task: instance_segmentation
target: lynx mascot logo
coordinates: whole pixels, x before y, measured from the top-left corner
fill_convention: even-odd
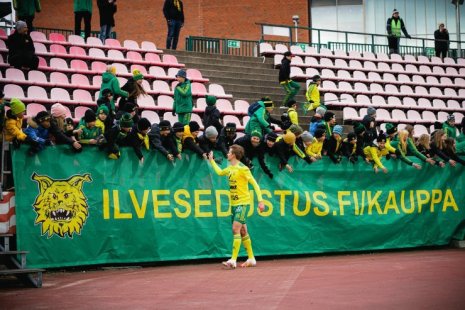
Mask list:
[[[40,192],[35,201],[33,207],[37,214],[35,224],[42,224],[42,235],[48,234],[49,239],[54,233],[63,238],[66,234],[72,238],[74,233],[80,234],[83,226],[88,216],[88,210],[87,199],[82,191],[83,183],[93,181],[89,174],[79,175],[75,175],[66,180],[54,180],[47,176],[41,176],[34,173],[31,178],[38,182]]]

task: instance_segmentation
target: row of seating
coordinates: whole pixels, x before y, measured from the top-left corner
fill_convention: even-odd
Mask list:
[[[430,58],[421,55],[416,57],[413,55],[405,55],[403,58],[401,55],[397,54],[388,55],[384,53],[379,53],[375,54],[369,51],[365,51],[361,52],[354,50],[349,51],[348,53],[342,50],[337,50],[333,51],[326,48],[321,48],[319,53],[316,48],[309,46],[306,47],[305,51],[298,45],[291,46],[289,50],[285,44],[276,44],[274,49],[270,43],[262,42],[259,47],[261,56],[273,56],[278,55],[282,56],[285,52],[289,51],[294,55],[301,57],[305,57],[310,56],[316,58],[323,58],[366,61],[402,64],[405,64],[454,67],[461,68],[465,67],[465,59],[461,58],[457,59],[457,63],[453,58],[445,57],[444,59],[434,56]]]
[[[432,86],[442,88],[452,88],[456,89],[461,88],[465,88],[465,78],[461,77],[457,77],[453,79],[448,77],[440,77],[439,79],[435,76],[430,76],[414,75],[410,76],[405,74],[399,74],[371,72],[356,71],[350,72],[346,70],[339,70],[323,69],[320,71],[314,68],[306,68],[305,74],[300,67],[291,67],[291,78],[296,80],[305,81],[316,75],[320,75],[323,80],[329,80],[337,82],[344,81],[353,83],[357,82],[366,83],[374,82],[384,84],[404,85],[415,86],[423,86],[428,87]]]

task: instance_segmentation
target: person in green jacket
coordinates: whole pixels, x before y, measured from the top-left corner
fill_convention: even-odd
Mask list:
[[[187,71],[180,69],[176,75],[176,79],[178,80],[179,84],[175,88],[174,92],[173,111],[173,116],[178,115],[178,121],[184,125],[188,125],[190,121],[193,108],[193,102],[191,88],[191,82],[187,79],[186,72]]]
[[[455,124],[455,117],[453,114],[449,114],[447,118],[446,122],[443,123],[442,128],[445,132],[447,137],[449,137],[455,139],[457,138],[457,132]]]
[[[35,13],[41,11],[41,5],[40,0],[13,0],[13,6],[16,11],[17,16],[17,20],[20,20],[25,21],[28,27],[29,31],[33,31],[34,30],[33,25],[33,21],[35,17]]]
[[[273,131],[274,129],[270,123],[281,124],[281,122],[272,118],[270,114],[274,108],[274,104],[272,100],[268,98],[263,98],[256,102],[260,107],[251,115],[249,120],[246,125],[245,130],[245,134],[251,135],[253,131],[258,130],[262,135],[262,136]]]
[[[74,0],[75,27],[75,35],[81,36],[81,23],[84,18],[84,31],[86,40],[90,36],[91,30],[91,26],[92,8],[93,0]]]
[[[112,100],[116,103],[119,97],[121,97],[128,98],[129,94],[125,91],[121,89],[119,81],[116,76],[116,71],[115,67],[111,66],[108,66],[106,71],[102,75],[102,82],[99,94],[99,99],[102,99],[105,93],[107,94],[108,93],[103,91],[106,89],[109,89],[113,95],[113,99]]]
[[[429,164],[433,165],[437,164],[435,160],[431,158],[428,158],[423,154],[419,152],[415,144],[413,137],[414,131],[414,127],[411,125],[407,125],[404,129],[408,132],[408,136],[406,139],[406,151],[407,149],[406,155],[410,156],[414,156],[418,158],[424,162],[428,162]],[[392,147],[402,149],[400,148],[399,147],[400,142],[399,138],[399,135],[396,135],[392,141],[390,143]]]

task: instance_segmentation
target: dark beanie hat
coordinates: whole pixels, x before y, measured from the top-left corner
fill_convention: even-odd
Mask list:
[[[183,124],[179,122],[175,122],[173,125],[173,127],[172,127],[174,132],[176,133],[177,132],[183,132],[184,130],[184,126]]]
[[[87,111],[86,109],[84,116],[84,120],[86,123],[95,122],[96,120],[96,115],[94,111],[90,109],[88,109]]]
[[[347,137],[348,141],[350,142],[357,139],[356,134],[354,132],[350,132]]]
[[[293,105],[297,103],[294,99],[292,99],[288,101],[286,105],[288,106],[286,107],[290,107],[289,108],[293,106]]]
[[[234,123],[227,123],[225,127],[225,131],[228,132],[236,132],[236,124]]]
[[[212,106],[216,104],[217,100],[218,99],[214,96],[208,95],[204,98],[206,98],[206,102],[207,106]]]
[[[194,132],[199,131],[200,129],[200,128],[199,124],[195,121],[191,121],[190,123],[189,121],[189,126],[191,133]]]
[[[434,128],[435,130],[442,129],[442,123],[438,121],[435,121],[434,124]]]
[[[159,129],[162,131],[166,130],[170,130],[171,129],[171,125],[169,121],[167,120],[163,120],[161,121],[160,121],[159,125]]]
[[[362,123],[356,122],[355,122],[353,126],[354,127],[354,131],[356,135],[360,135],[362,133],[366,130],[364,125]]]
[[[313,82],[317,82],[317,81],[321,80],[321,79],[320,75],[314,75],[312,78]]]
[[[278,137],[278,136],[275,132],[271,132],[267,134],[266,133],[265,139],[271,141],[275,142]]]
[[[132,102],[127,102],[124,107],[124,111],[130,113],[136,110],[136,105]]]
[[[386,127],[386,132],[388,135],[393,134],[396,132],[397,132],[397,126],[391,123],[387,123],[385,127]]]
[[[72,118],[69,117],[65,119],[65,124],[68,125],[73,125],[74,127],[74,122]]]
[[[121,128],[132,128],[133,124],[133,122],[132,115],[128,113],[124,113],[121,118],[119,122]]]
[[[335,114],[333,112],[329,111],[327,111],[324,115],[324,120],[327,122],[331,120],[331,119],[335,117]]]
[[[316,130],[314,136],[315,138],[319,138],[323,137],[324,133],[325,135],[325,130],[320,128]]]
[[[137,128],[141,131],[149,129],[151,126],[151,125],[150,121],[146,118],[141,118],[137,123]]]
[[[377,142],[384,142],[382,141],[386,142],[386,136],[383,131],[380,131],[377,138]]]
[[[102,91],[102,97],[106,97],[110,94],[112,94],[112,91],[110,89],[106,88]]]
[[[49,113],[45,111],[40,111],[35,117],[35,121],[38,123],[40,123],[47,120],[50,120],[51,117]]]

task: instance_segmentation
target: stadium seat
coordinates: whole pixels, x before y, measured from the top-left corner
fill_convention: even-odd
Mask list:
[[[390,84],[386,84],[384,90],[385,88],[385,95],[388,96],[397,96],[399,95],[399,91],[396,85]]]
[[[173,116],[172,113],[173,112],[165,112],[163,115],[163,120],[168,120],[171,124],[175,124],[173,123],[178,122],[178,118],[177,116]],[[201,124],[202,123],[198,124],[201,125]]]
[[[104,46],[102,42],[99,38],[95,37],[88,37],[87,40],[87,46],[92,47],[96,47],[103,48]]]
[[[366,95],[359,94],[356,98],[356,105],[360,107],[366,107],[373,106],[372,102],[368,96]],[[345,104],[345,101],[344,102]]]
[[[63,45],[55,44],[51,44],[50,47],[50,54],[51,52],[54,56],[63,57],[67,57],[69,56],[67,51],[65,47]]]
[[[403,62],[402,58],[400,56],[401,55],[393,54],[390,56],[398,56],[402,59],[399,60],[401,61],[397,60],[391,58],[393,57],[389,58],[389,55],[388,55],[384,53],[377,53],[376,56],[377,61],[382,62],[389,63],[393,61],[391,60],[395,60],[395,62],[399,62]]]
[[[416,56],[410,55],[404,55],[404,62],[410,64],[416,64],[417,62],[416,58],[414,57]],[[391,58],[392,60],[392,56],[391,54]]]
[[[369,91],[367,85],[363,83],[358,82],[354,84],[354,88],[353,90],[355,93],[368,95],[371,94],[376,94]],[[347,91],[352,90],[347,87],[349,86],[342,86],[344,85],[348,85],[346,84],[340,85],[343,83],[348,83],[346,82],[340,82],[339,85],[340,89],[344,91]]]
[[[291,62],[291,66],[304,67],[305,65],[304,60],[302,57],[298,56],[293,56]],[[281,62],[284,57],[284,56],[280,54],[276,54],[274,57],[274,59],[275,67],[279,67],[281,64]]]
[[[417,85],[422,86],[426,85],[426,82],[424,77],[420,75],[413,75],[412,78],[412,82]]]
[[[409,76],[405,74],[398,74],[397,77],[397,82],[401,84],[408,85],[413,84],[413,83]],[[387,74],[386,72],[385,76]]]
[[[450,113],[439,111],[437,115],[437,120],[442,123],[446,121],[449,114]]]
[[[53,54],[49,52],[44,44],[40,42],[33,42],[36,55],[42,56],[46,56],[49,57],[53,56]]]
[[[39,86],[29,86],[27,92],[27,98],[23,98],[27,101],[32,102],[42,103],[46,103],[50,104],[56,102],[50,99],[49,100],[47,93],[45,89]]]
[[[421,108],[423,110],[433,110],[433,108],[429,99],[423,98],[419,98],[417,102],[419,108]]]
[[[91,59],[91,57],[87,56],[86,52],[83,47],[77,46],[71,46],[69,50],[69,55],[67,55],[74,58],[85,59]]]
[[[363,65],[363,69],[367,71],[374,71],[376,72],[378,70],[376,64],[374,62],[370,61],[364,61]]]
[[[313,57],[307,57],[309,56],[305,57],[305,66],[308,67],[314,68],[318,68],[320,67],[319,63],[317,59]]]
[[[405,72],[407,70],[405,70],[403,65],[398,63],[393,63],[390,70],[388,70],[392,73],[400,74]]]
[[[238,99],[239,100],[235,100],[234,105],[234,110],[238,113],[242,114],[243,115],[247,115],[248,113],[249,104],[247,101]]]
[[[341,59],[345,59],[350,58],[346,55],[348,54],[344,51],[339,49],[335,49],[337,50],[334,50],[334,56],[337,58]]]
[[[95,73],[96,74],[101,74],[105,72],[107,67],[107,66],[104,62],[98,61],[93,61],[91,64],[91,71]]]
[[[209,88],[208,93],[215,96],[219,98],[231,98],[234,96],[231,94],[226,94],[222,85],[212,83],[212,84],[209,85]],[[201,93],[203,91],[202,89]]]
[[[434,109],[441,110],[448,110],[448,109],[445,102],[441,99],[433,99],[432,102],[432,107],[433,105]]]
[[[342,78],[347,75],[344,74],[349,72],[346,71],[344,70],[338,70],[337,73],[337,77],[336,79],[336,75],[334,71],[330,69],[322,69],[321,71],[321,75],[322,79],[328,79],[333,80],[337,79]],[[307,76],[310,80],[314,75],[320,75],[318,71],[316,69],[312,68],[307,68],[306,70]],[[313,74],[308,74],[311,73]]]
[[[461,123],[464,116],[463,113],[458,112],[454,112],[453,115],[455,116],[455,120],[456,124],[460,124]]]
[[[147,71],[145,66],[138,64],[132,64],[130,68],[130,72],[133,72],[134,70],[138,70],[143,74],[145,79],[149,78],[153,78],[151,75],[150,77]]]
[[[372,79],[366,77],[368,76],[364,73],[366,72],[355,70],[357,71],[353,71],[353,79],[363,82],[367,81]],[[369,74],[372,72],[367,73]],[[375,74],[374,71],[373,74]]]
[[[204,84],[196,82],[192,82],[191,85],[192,96],[204,96],[208,93],[206,88]],[[219,95],[211,93],[217,97],[221,97],[223,96],[217,96]]]
[[[126,65],[125,65],[121,63],[113,63],[112,66],[115,67],[117,75],[126,76],[131,76],[133,75],[129,73],[127,68]]]
[[[411,64],[407,64],[405,67],[405,73],[410,74],[418,74],[419,72],[417,66]]]
[[[5,78],[1,79],[1,82],[5,83],[22,84],[27,84],[29,83],[26,79],[24,74],[22,70],[14,68],[7,68],[5,74]]]
[[[319,64],[321,68],[326,68],[333,69],[334,67],[333,61],[329,58],[320,58]]]
[[[370,83],[370,86],[369,90],[372,95],[383,95],[385,93],[384,89],[382,85],[377,83]]]
[[[45,86],[53,86],[52,84],[47,81],[47,77],[44,72],[36,70],[30,70],[28,74],[28,78],[29,82],[35,85],[44,87]]]
[[[447,106],[449,110],[458,111],[465,110],[461,107],[459,102],[456,100],[448,100],[447,102]]]
[[[141,54],[139,52],[135,51],[128,51],[126,54],[127,59],[133,63],[143,64],[147,64],[146,63],[143,59]]]
[[[403,111],[399,109],[396,109],[392,110],[392,120],[395,122],[409,123],[410,122],[407,118],[404,111]],[[397,97],[396,99],[398,99]]]
[[[52,68],[55,70],[59,70],[63,72],[75,73],[74,72],[76,71],[74,69],[70,69],[68,66],[67,62],[64,59],[60,58],[51,58],[50,61],[50,68]],[[74,61],[78,61],[78,60],[72,60],[71,64]]]
[[[206,102],[206,98],[204,97],[199,97],[201,98],[197,98],[194,109],[195,112],[200,113],[204,112],[207,106]]]
[[[50,70],[50,67],[48,65],[46,60],[45,59],[45,58],[39,56],[38,59],[39,57],[39,63],[38,68],[42,69],[43,70]]]
[[[67,45],[68,43],[64,35],[59,33],[50,33],[49,36],[49,41],[52,42],[63,44]]]
[[[448,87],[455,87],[454,83],[451,78],[447,77],[442,77],[441,76],[440,81],[438,85]]]
[[[272,47],[270,43],[262,42],[259,45],[259,49],[260,55],[264,56],[273,55],[275,54],[274,48]]]
[[[208,79],[203,77],[201,73],[198,69],[188,69],[186,70],[187,76],[187,78],[191,80],[191,81],[200,82],[207,82],[210,80]]]
[[[282,54],[283,54],[288,51],[288,47],[287,46],[283,44],[277,43],[275,46],[274,51],[275,49],[275,53]]]
[[[156,66],[151,66],[149,69],[149,74],[155,78],[156,79],[166,80],[173,79],[173,78],[167,76],[166,72],[165,71],[162,67]]]
[[[152,85],[152,89],[157,93],[163,95],[169,95],[173,96],[173,90],[172,92],[167,82],[166,81],[156,80],[155,80]]]
[[[438,66],[434,66],[432,70],[432,74],[433,74],[437,76],[444,76],[446,74],[444,69],[442,67]]]
[[[52,84],[56,87],[70,87],[69,81],[67,75],[61,72],[52,72],[50,75],[50,83]]]
[[[50,95],[50,99],[54,102],[63,103],[61,104],[68,105],[66,104],[70,105],[77,104],[77,102],[76,102],[71,99],[69,94],[67,90],[62,88],[55,87],[51,89]]]
[[[145,62],[151,64],[151,65],[162,66],[168,66],[162,62],[159,55],[154,53],[146,53],[145,56]]]
[[[342,81],[338,83],[338,92],[354,93],[354,89],[352,87],[350,83]],[[361,83],[360,83],[358,84],[365,85]]]
[[[151,95],[147,95],[143,96],[140,96],[137,101],[138,104],[140,108],[145,109],[155,109],[156,107],[155,101]]]
[[[333,105],[340,106],[352,106],[356,107],[360,106],[356,102],[352,94],[347,94],[343,93],[340,95],[340,99],[339,101],[337,96],[333,97],[333,98],[337,100],[333,102]],[[325,95],[325,101],[326,99],[327,98]],[[328,100],[332,100],[330,99],[329,99]]]
[[[151,124],[157,124],[161,121],[160,120],[158,113],[154,111],[148,110],[143,110],[141,113],[141,117],[146,118],[150,121]]]
[[[446,69],[445,74],[449,76],[450,77],[454,77],[461,76],[457,70],[456,68],[452,67],[446,67]]]
[[[126,50],[125,48],[121,46],[121,44],[118,39],[107,38],[106,40],[105,38],[105,43],[104,45],[109,48],[119,50]]]
[[[102,83],[102,76],[100,75],[94,75],[92,78],[92,87],[96,89],[100,89],[100,87]]]
[[[324,91],[325,92],[336,92],[338,91],[338,87],[336,85],[333,81],[331,81],[325,80],[327,81],[323,81],[320,88],[320,91],[321,93],[323,89]]]
[[[389,96],[387,99],[387,107],[391,109],[396,108],[402,108],[403,106],[401,100],[400,101],[399,97]]]
[[[415,124],[417,125],[414,125],[414,132],[413,136],[417,138],[424,134],[429,134],[427,128],[423,125],[419,124]]]
[[[89,110],[89,107],[83,106],[76,106],[74,110],[74,120],[75,122],[79,122],[84,116],[86,111]]]
[[[402,101],[402,106],[405,108],[411,108],[413,109],[417,107],[416,101],[413,98],[409,97],[404,97]]]
[[[226,99],[217,99],[216,105],[219,111],[224,114],[235,114],[235,110],[234,110],[230,101]]]
[[[168,55],[164,54],[162,63],[166,66],[173,67],[178,67],[180,68],[185,66],[184,64],[178,63],[176,56],[172,55]]]
[[[238,117],[233,115],[224,115],[223,118],[223,124],[229,123],[233,123],[237,125],[236,126],[237,130],[244,130],[245,126],[243,126]]]
[[[42,111],[47,111],[46,107],[44,105],[36,103],[30,103],[26,105],[26,113],[27,117],[35,117],[37,114],[38,113]]]
[[[97,73],[95,72],[90,71],[86,62],[80,59],[72,59],[70,65],[72,70],[77,73],[84,74]]]
[[[71,45],[76,46],[84,46],[86,45],[83,37],[76,35],[73,34],[68,36],[68,41]]]
[[[354,108],[350,107],[344,107],[343,112],[343,120],[346,121],[359,121],[362,119]]]
[[[412,123],[416,123],[423,122],[422,118],[418,111],[414,110],[408,110],[407,113],[407,119]]]
[[[157,49],[155,43],[148,41],[142,41],[141,45],[141,49],[146,52],[158,53],[162,53],[162,51]]]
[[[331,50],[327,48],[321,47],[319,52],[320,56],[321,57],[325,56],[323,57],[333,58],[334,56],[332,50]]]
[[[379,62],[377,67],[378,69],[378,71],[385,72],[389,72],[391,71],[391,68],[388,64],[383,62]],[[392,70],[392,71],[396,71],[394,70]]]
[[[365,60],[376,61],[376,58],[375,54],[369,51],[363,51],[363,57]]]
[[[123,54],[121,50],[120,50],[111,49],[107,51],[107,58],[109,61],[118,62],[122,62],[120,63],[126,62],[126,58]]]
[[[96,101],[93,100],[92,96],[88,90],[82,89],[77,89],[73,90],[73,100],[75,104],[81,105],[94,106],[96,105]]]
[[[348,53],[348,58],[351,59],[356,60],[360,60],[364,57],[362,57],[360,52],[355,50],[350,50]]]
[[[421,115],[422,115],[422,120],[427,123],[433,123],[437,120],[435,114],[431,111],[423,111]]]
[[[88,89],[94,89],[97,87],[93,87],[90,83],[88,77],[82,74],[73,74],[71,77],[71,84],[74,85],[79,88]]]
[[[34,43],[36,42],[47,43],[49,42],[45,34],[39,31],[32,31],[31,30],[30,35]]]
[[[104,51],[100,48],[93,47],[89,49],[88,54],[89,52],[89,57],[93,60],[107,61],[108,60],[106,56]]]
[[[387,122],[391,122],[394,120],[392,119],[390,114],[389,111],[383,108],[378,108],[376,111],[376,120],[378,121]]]
[[[124,40],[123,43],[124,48],[128,49],[126,50],[140,51],[140,49],[139,45],[136,41],[130,40]]]
[[[383,97],[379,95],[373,95],[371,99],[372,104],[376,107],[383,107],[387,108],[387,104],[384,98],[385,97]]]
[[[348,71],[344,70],[338,70],[337,73],[337,77],[339,80],[346,81],[350,81],[352,80],[352,76],[351,75]],[[325,69],[323,69],[324,72],[326,70],[326,73],[328,73],[330,72],[334,74],[332,70]]]
[[[381,78],[380,73],[376,72],[368,72],[367,76],[369,81],[372,82],[380,82],[384,80],[385,82],[390,81],[386,76],[387,73],[384,74],[384,78],[385,79]],[[359,72],[358,70],[357,72]]]
[[[421,55],[420,54],[417,58],[417,62],[420,64],[430,64],[430,61],[428,57]]]
[[[348,65],[346,61],[347,60],[341,59],[335,59],[334,66],[335,68],[340,69],[348,69]]]
[[[302,69],[299,67],[291,66],[290,69],[290,75],[291,79],[293,79],[299,81],[305,80],[305,79],[309,77],[307,75],[303,73]]]

